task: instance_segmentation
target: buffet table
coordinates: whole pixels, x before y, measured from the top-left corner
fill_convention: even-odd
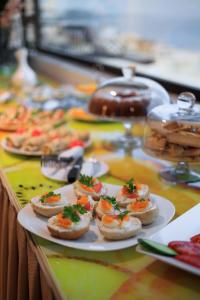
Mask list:
[[[39,159],[9,154],[0,148],[0,164],[1,170],[0,197],[0,299],[68,299],[72,300],[83,299],[92,300],[115,299],[145,299],[149,298],[160,299],[199,299],[200,291],[199,278],[195,276],[143,255],[136,252],[134,247],[118,251],[104,252],[95,252],[72,249],[53,243],[26,232],[17,222],[17,212],[28,203],[33,196],[39,195],[49,190],[53,190],[63,185],[45,178],[40,171],[40,164]],[[118,123],[96,123],[69,121],[68,126],[77,130],[86,129],[90,131],[94,143],[86,152],[86,156],[94,156],[106,162],[110,169],[109,173],[101,178],[102,182],[121,184],[132,176],[139,182],[143,182],[149,185],[151,192],[163,196],[174,203],[176,210],[175,218],[179,216],[192,207],[200,201],[198,189],[181,186],[171,186],[164,183],[158,178],[158,171],[162,169],[165,163],[145,155],[140,149],[134,152],[134,158],[122,152],[103,147],[102,138],[122,131],[122,126]],[[135,127],[136,134],[141,135],[143,130],[139,127]],[[1,104],[0,110],[5,110],[11,104]],[[1,139],[5,136],[5,132],[0,132]]]

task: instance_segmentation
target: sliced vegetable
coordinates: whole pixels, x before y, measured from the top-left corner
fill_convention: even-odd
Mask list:
[[[181,254],[179,256],[178,254],[175,258],[181,261],[196,267],[199,268],[200,268],[200,256],[193,255]]]
[[[194,255],[198,255],[200,258],[200,246],[188,241],[173,241],[169,243],[168,246],[173,249],[178,253],[181,254]]]
[[[134,180],[132,177],[131,179],[127,181],[123,187],[123,191],[124,193],[133,194],[131,193],[136,192],[136,186],[134,182]]]
[[[65,120],[61,120],[61,121],[56,123],[56,124],[53,125],[53,129],[54,127],[55,129],[60,127],[64,125],[65,123],[66,125],[66,121]]]
[[[83,141],[79,140],[75,140],[71,142],[70,142],[68,146],[68,148],[69,148],[78,147],[76,146],[84,147],[85,145]]]
[[[36,137],[42,135],[42,133],[43,133],[41,129],[36,129],[34,130],[33,130],[31,135],[34,137]]]
[[[18,130],[17,128],[16,134],[22,134],[27,131],[26,130],[25,128],[24,128],[19,128]]]
[[[140,244],[145,248],[154,252],[161,255],[170,256],[176,256],[177,254],[177,252],[165,245],[151,240],[145,239],[138,239],[139,244]]]
[[[198,234],[196,235],[192,237],[191,236],[191,241],[194,243],[196,243],[200,245],[200,234]]]
[[[100,192],[100,191],[102,188],[102,183],[100,182],[96,184],[93,186],[93,188],[96,193]]]

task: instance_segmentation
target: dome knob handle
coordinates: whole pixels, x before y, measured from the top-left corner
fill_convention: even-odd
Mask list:
[[[177,99],[177,103],[179,112],[181,113],[185,113],[192,110],[193,107],[196,101],[196,98],[194,94],[190,92],[184,92],[180,94],[179,95]]]
[[[136,66],[134,64],[130,64],[130,65],[125,66],[122,68],[122,72],[123,76],[127,79],[132,79],[134,76],[136,72]]]

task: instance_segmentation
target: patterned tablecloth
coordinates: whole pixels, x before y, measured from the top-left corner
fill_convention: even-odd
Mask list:
[[[134,246],[124,250],[109,252],[94,252],[77,250],[61,246],[38,237],[34,236],[35,244],[42,249],[51,273],[58,287],[63,298],[72,300],[85,299],[89,300],[120,299],[160,299],[181,300],[190,299],[194,300],[200,298],[200,291],[199,278],[190,274],[172,267],[136,252]],[[104,160],[110,166],[110,173],[100,178],[104,182],[119,184],[133,176],[137,181],[148,184],[152,192],[167,198],[173,202],[176,208],[176,218],[200,201],[200,194],[198,189],[191,188],[184,186],[171,186],[161,182],[158,176],[158,171],[164,167],[166,163],[151,158],[145,155],[141,149],[134,152],[134,157],[126,155],[123,151],[113,151],[104,148],[102,141],[103,137],[112,136],[122,131],[122,126],[119,124],[105,124],[101,123],[95,124],[79,122],[68,122],[69,127],[79,130],[86,129],[90,131],[93,139],[93,144],[91,148],[86,151],[86,155],[91,156],[91,155]],[[6,176],[9,183],[17,198],[18,203],[22,207],[28,203],[32,197],[47,191],[55,189],[63,185],[47,179],[40,173],[40,164],[38,159],[27,157],[22,157],[6,153],[3,149],[0,149],[0,165]],[[135,129],[136,134],[141,134],[141,128],[137,127]],[[1,110],[6,109],[7,105],[0,105]],[[1,132],[0,139],[6,134]]]

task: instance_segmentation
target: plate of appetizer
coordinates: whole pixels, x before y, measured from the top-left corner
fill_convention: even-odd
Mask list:
[[[59,122],[64,121],[65,114],[64,110],[58,110],[51,112],[50,111],[32,110],[22,105],[16,105],[18,106],[8,108],[6,111],[0,113],[0,130],[9,131],[13,131],[11,132],[17,131],[21,131],[34,126],[42,126],[46,125],[51,126],[55,125]]]
[[[68,185],[54,191],[47,192],[46,194],[31,199],[31,203],[25,206],[18,214],[18,221],[23,227],[33,233],[50,241],[69,247],[90,251],[109,251],[121,249],[136,245],[138,238],[146,238],[159,230],[163,227],[171,220],[174,215],[175,211],[174,205],[168,200],[155,194],[151,194],[148,188],[143,193],[139,184],[135,184],[132,178],[123,186],[102,183],[99,179],[81,173],[79,178],[74,184]],[[131,211],[126,207],[121,205],[123,200],[116,196],[122,193],[122,189],[126,190],[126,194],[131,200],[128,205],[131,205]],[[140,212],[139,216],[136,214]]]
[[[200,226],[199,222],[200,210],[200,203],[179,217],[155,234],[148,239],[139,239],[139,243],[140,243],[137,247],[137,251],[144,254],[151,256],[166,263],[189,272],[194,274],[200,276]]]
[[[31,113],[29,109],[28,110],[25,106],[19,105],[18,105],[14,107],[11,107],[2,112],[0,112],[0,130],[9,131],[16,131],[19,127],[24,126],[25,126],[30,117]]]
[[[71,130],[66,127],[65,121],[60,121],[53,124],[46,124],[39,126],[33,126],[29,128],[23,128],[19,130],[15,133],[9,135],[2,140],[1,144],[3,149],[10,153],[31,156],[40,156],[44,154],[56,154],[67,149],[71,148],[75,146],[81,146],[85,148],[91,146],[91,139],[89,133],[86,131],[78,132]]]

